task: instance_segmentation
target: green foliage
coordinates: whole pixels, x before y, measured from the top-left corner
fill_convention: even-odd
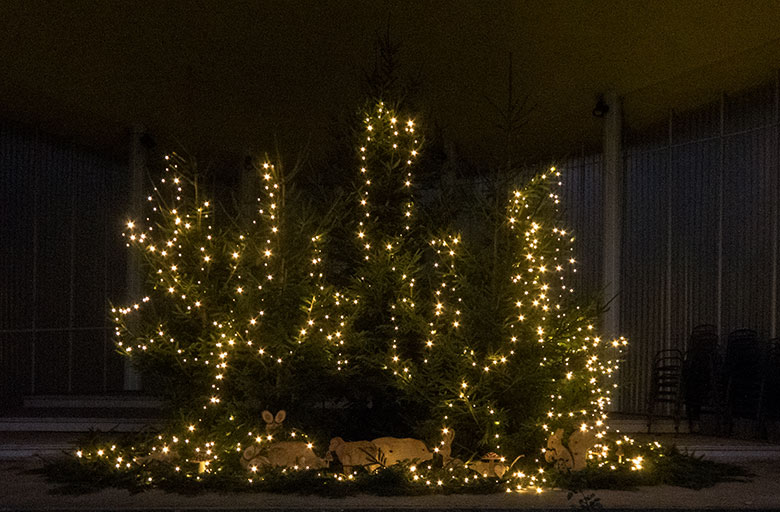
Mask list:
[[[719,482],[740,480],[751,475],[749,472],[738,466],[704,459],[698,455],[681,453],[672,446],[663,457],[652,460],[652,466],[644,483],[646,485],[671,485],[695,489],[709,488]]]
[[[576,508],[573,504],[571,508],[575,508],[579,510],[589,511],[596,510],[603,510],[604,508],[599,497],[594,493],[585,493],[580,490],[575,491],[571,490],[567,494],[567,500],[570,500],[577,495],[581,496],[578,501],[578,505]]]
[[[325,220],[310,215],[304,203],[285,209],[286,183],[277,167],[268,163],[257,166],[257,178],[262,184],[254,216],[246,219],[223,216],[202,190],[202,178],[193,164],[173,155],[149,198],[145,220],[128,221],[127,241],[143,262],[142,272],[147,276],[143,300],[127,308],[113,308],[119,348],[149,380],[158,383],[156,389],[171,399],[178,414],[197,417],[202,425],[236,414],[242,419],[257,418],[261,409],[286,407],[302,414],[323,398],[318,392],[327,388],[331,371],[329,346],[324,334],[332,323],[324,317],[330,313],[330,290],[323,281],[320,241]]]
[[[557,191],[559,174],[551,169],[509,193],[506,186],[478,209],[462,203],[461,208],[483,212],[481,217],[471,220],[480,226],[458,234],[454,225],[424,226],[420,219],[438,216],[419,213],[412,190],[419,141],[413,125],[382,103],[366,108],[358,138],[357,185],[354,206],[344,243],[351,258],[343,266],[353,278],[346,281],[347,323],[339,363],[350,412],[362,428],[347,432],[357,438],[383,434],[415,435],[437,445],[443,428],[455,428],[460,455],[468,458],[491,450],[514,456],[535,454],[547,435],[541,425],[550,417],[547,428],[563,426],[570,431],[588,421],[593,429],[601,422],[610,391],[601,389],[603,374],[613,371],[617,360],[604,355],[603,342],[591,331],[596,309],[579,305],[566,286],[566,277],[573,271],[572,238],[560,224]]]
[[[77,463],[94,476],[72,482],[98,486],[111,481],[134,490],[154,486],[185,490],[238,489],[284,492],[411,494],[438,492],[488,492],[549,483],[537,460],[548,436],[558,428],[603,434],[620,342],[606,343],[593,330],[597,309],[575,298],[567,281],[575,270],[572,235],[561,224],[558,212],[560,173],[552,168],[515,187],[494,186],[480,202],[459,204],[461,210],[479,212],[465,225],[421,208],[413,186],[422,140],[414,121],[379,101],[364,109],[356,136],[353,192],[329,209],[302,201],[278,165],[263,161],[255,168],[260,197],[250,216],[232,216],[218,209],[205,194],[196,166],[174,155],[156,182],[146,215],[128,222],[128,245],[143,259],[144,297],[137,304],[113,310],[119,349],[171,399],[171,421],[159,434],[135,439],[120,447],[88,442]],[[336,436],[352,440],[390,436],[419,438],[438,453],[433,463],[412,469],[408,463],[347,476],[328,470],[281,469],[268,458],[281,441],[324,459],[329,439]],[[612,454],[597,448],[593,479],[615,479],[614,486],[633,477],[625,460],[608,470],[603,464]],[[488,452],[496,452],[507,472],[503,479],[481,476],[460,461],[476,462]],[[262,409],[287,410],[285,427],[259,421]],[[672,474],[684,459],[670,466],[654,465],[657,474]],[[426,224],[426,219],[440,219],[441,225]]]
[[[84,494],[110,487],[123,488],[137,493],[154,487],[184,494],[193,494],[207,491],[230,492],[270,492],[288,494],[307,494],[336,497],[360,494],[391,496],[406,496],[432,494],[488,494],[514,489],[518,481],[512,473],[500,478],[482,478],[465,468],[433,466],[411,470],[409,464],[399,464],[372,472],[361,470],[351,477],[328,470],[296,470],[270,469],[249,477],[238,465],[224,467],[218,471],[201,474],[176,470],[176,466],[159,461],[150,461],[140,469],[116,469],[113,458],[84,460],[71,456],[46,463],[39,472],[58,485],[54,492],[65,494]],[[749,472],[738,466],[720,463],[681,453],[673,447],[664,449],[640,447],[639,451],[646,454],[650,464],[641,471],[631,470],[629,465],[612,469],[607,466],[592,465],[580,472],[548,471],[547,485],[568,489],[568,500],[578,496],[579,507],[586,510],[599,509],[600,501],[596,494],[585,492],[590,489],[634,490],[641,486],[668,485],[693,489],[707,488],[724,481],[739,481],[750,476]],[[132,443],[128,441],[122,448],[128,448]]]
[[[632,469],[631,465],[616,465],[615,470],[606,465],[602,466],[592,465],[582,471],[557,474],[553,482],[558,486],[578,492],[584,489],[614,489],[633,490],[640,486],[668,485],[693,489],[703,489],[725,481],[738,481],[751,475],[743,468],[735,465],[704,459],[700,456],[680,452],[675,446],[665,447],[655,444],[650,444],[637,448],[635,455],[642,454],[645,466],[640,470]]]

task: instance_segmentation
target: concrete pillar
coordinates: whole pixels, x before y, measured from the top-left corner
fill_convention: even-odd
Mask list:
[[[129,217],[139,221],[143,211],[143,195],[147,161],[147,151],[141,140],[144,134],[143,126],[137,125],[133,127],[129,151],[129,173],[130,179],[129,186],[130,192]],[[129,301],[138,300],[142,293],[142,285],[143,277],[141,273],[140,262],[134,253],[129,253],[127,267],[127,296]],[[134,369],[127,358],[125,358],[124,369],[124,390],[129,391],[138,391],[142,389],[141,377]]]
[[[615,92],[609,92],[604,95],[604,101],[609,108],[604,117],[603,160],[603,181],[604,187],[603,204],[603,287],[606,299],[609,303],[609,309],[604,313],[603,320],[604,334],[609,337],[620,335],[620,292],[623,194],[622,120],[621,101]]]

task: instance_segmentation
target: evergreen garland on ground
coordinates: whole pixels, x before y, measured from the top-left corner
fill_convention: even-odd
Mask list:
[[[142,470],[118,470],[109,459],[85,461],[70,454],[67,458],[49,462],[34,472],[42,474],[57,485],[53,492],[63,494],[82,494],[112,487],[138,492],[150,489],[160,489],[185,494],[195,494],[203,492],[269,492],[285,494],[306,494],[333,497],[367,494],[391,496],[405,496],[435,494],[488,494],[516,489],[514,478],[485,478],[463,469],[455,471],[440,469],[425,472],[411,471],[409,464],[401,464],[369,473],[361,470],[350,478],[346,475],[320,470],[285,471],[280,469],[267,470],[261,477],[248,480],[239,472],[210,472],[200,476],[184,473],[167,464],[155,463]],[[650,463],[642,471],[632,470],[627,465],[613,471],[593,466],[577,473],[550,471],[546,488],[569,489],[573,494],[588,489],[634,490],[641,486],[669,485],[693,489],[703,489],[725,481],[742,481],[752,475],[739,466],[711,461],[679,452],[674,448],[659,448],[655,443],[636,447]]]

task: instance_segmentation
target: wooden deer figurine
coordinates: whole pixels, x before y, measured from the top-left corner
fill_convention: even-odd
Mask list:
[[[270,466],[271,464],[266,454],[267,450],[267,446],[259,445],[252,445],[245,449],[240,460],[241,466],[248,470],[253,467],[257,468]],[[260,414],[266,425],[265,430],[267,435],[271,436],[280,430],[283,422],[286,418],[286,410],[279,410],[275,416],[269,410],[265,410]]]

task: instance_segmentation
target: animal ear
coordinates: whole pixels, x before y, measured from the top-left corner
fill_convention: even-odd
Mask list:
[[[275,423],[280,424],[285,420],[286,416],[286,411],[284,410],[279,410],[276,415],[275,418]]]
[[[267,410],[264,410],[261,415],[264,421],[269,424],[274,422],[274,418],[271,412]]]
[[[447,433],[443,435],[443,440],[444,440],[446,444],[451,444],[454,439],[455,433],[456,432],[452,429],[448,429]]]

